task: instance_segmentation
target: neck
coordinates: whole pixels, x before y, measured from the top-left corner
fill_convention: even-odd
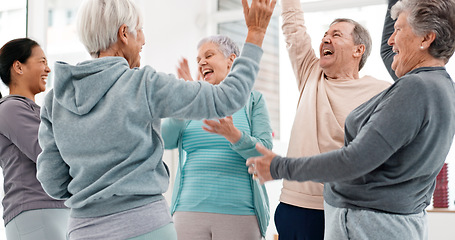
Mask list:
[[[29,91],[22,89],[23,88],[10,87],[10,95],[17,95],[25,97],[32,100],[34,103],[35,101],[35,94],[34,94]]]
[[[446,64],[444,60],[431,57],[424,60],[417,64],[414,68],[415,69],[423,67],[444,67]]]
[[[326,78],[332,80],[342,79],[345,80],[350,80],[359,79],[359,75],[358,71],[346,72],[340,72],[327,70],[323,70]]]
[[[124,57],[123,52],[120,51],[117,45],[118,44],[113,44],[107,49],[103,51],[100,51],[98,58],[112,56],[117,56]]]

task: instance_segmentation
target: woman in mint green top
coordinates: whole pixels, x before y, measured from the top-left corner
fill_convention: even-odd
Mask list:
[[[261,93],[253,91],[247,105],[231,116],[219,120],[187,121],[172,119],[163,120],[162,133],[166,149],[179,148],[180,157],[179,166],[173,193],[171,210],[179,239],[213,239],[216,235],[220,239],[232,239],[232,233],[237,234],[234,239],[261,239],[265,234],[269,219],[268,199],[265,188],[252,179],[248,173],[245,162],[248,157],[259,155],[255,148],[255,144],[259,142],[272,149],[272,132],[265,101]],[[198,46],[199,52],[198,57],[199,73],[203,80],[215,85],[220,83],[226,76],[234,60],[239,53],[238,47],[226,36],[213,36],[201,40]],[[181,63],[179,70],[179,77],[186,79],[191,79],[186,60]]]

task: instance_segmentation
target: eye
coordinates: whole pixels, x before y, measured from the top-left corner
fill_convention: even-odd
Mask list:
[[[332,36],[337,37],[341,37],[341,34],[339,33],[334,33],[334,35]]]
[[[208,54],[206,57],[207,59],[212,57],[213,55],[212,54]]]

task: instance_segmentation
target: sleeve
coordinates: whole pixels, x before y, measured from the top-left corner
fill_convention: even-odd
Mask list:
[[[255,98],[255,103],[252,108],[251,125],[251,133],[248,133],[242,130],[242,136],[239,141],[234,144],[230,144],[232,149],[241,155],[243,158],[248,159],[249,157],[260,156],[261,154],[257,151],[255,147],[258,142],[267,148],[272,150],[273,144],[272,133],[272,129],[270,125],[270,120],[266,105],[265,99],[264,99],[261,93],[256,100]]]
[[[390,10],[392,7],[398,0],[389,0],[388,5],[387,12],[385,17],[383,31],[382,35],[381,50],[381,56],[386,68],[393,80],[397,80],[398,78],[395,74],[394,69],[393,71],[391,67],[395,54],[392,50],[392,46],[388,46],[388,40],[393,33],[394,31],[394,25],[395,21],[391,18],[391,14]]]
[[[185,81],[174,76],[150,71],[146,77],[148,93],[149,105],[152,116],[159,118],[198,119],[207,119],[220,118],[231,115],[244,106],[249,96],[259,69],[259,62],[263,52],[261,48],[253,44],[245,43],[241,54],[234,62],[231,71],[223,81],[218,85],[212,85],[206,82],[198,81]]]
[[[306,181],[310,180],[320,182],[345,181],[354,179],[362,176],[370,172],[380,166],[402,147],[412,141],[424,124],[425,113],[424,106],[425,93],[422,86],[417,86],[419,81],[406,81],[406,83],[391,90],[383,98],[355,138],[344,147],[340,149],[325,153],[309,157],[295,158],[283,158],[278,156],[273,159],[271,165],[271,172],[273,179],[282,178],[290,180],[302,181]],[[399,83],[404,83],[402,78]]]
[[[37,157],[41,150],[38,141],[38,130],[40,123],[40,119],[27,103],[20,100],[11,100],[5,103],[5,112],[9,113],[0,116],[5,127],[2,127],[2,134],[6,137],[23,153],[34,162],[36,162]]]
[[[37,177],[46,193],[50,196],[56,199],[66,199],[72,196],[68,191],[68,185],[72,179],[69,170],[69,166],[64,161],[55,142],[52,125],[50,118],[51,114],[45,104],[41,111],[41,124],[39,130],[39,142],[43,149],[43,152],[38,156],[37,165]],[[52,93],[47,94],[51,95]]]
[[[319,60],[316,55],[311,45],[311,39],[306,30],[304,23],[304,15],[299,0],[282,0],[282,17],[283,21],[282,28],[291,64],[295,74],[299,91],[302,92],[308,78],[313,69],[318,63]]]
[[[180,135],[187,123],[187,121],[176,119],[171,118],[167,118],[162,121],[161,130],[161,134],[164,142],[165,148],[166,149],[173,149],[178,147],[178,143]]]

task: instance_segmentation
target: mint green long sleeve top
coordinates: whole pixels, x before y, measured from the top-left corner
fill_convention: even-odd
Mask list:
[[[255,148],[256,143],[260,143],[269,149],[273,148],[272,130],[270,125],[270,121],[265,101],[261,93],[253,90],[246,106],[246,113],[250,128],[250,132],[243,131],[240,140],[233,144],[229,144],[232,150],[236,152],[246,160],[250,157],[261,155]],[[189,121],[174,119],[164,119],[162,126],[162,134],[166,149],[171,149],[178,148],[179,152],[179,163],[173,190],[171,209],[171,215],[175,212],[181,194],[183,182],[182,171],[185,161],[185,154],[183,149],[182,134],[188,125]],[[263,236],[265,236],[270,217],[270,213],[268,197],[265,186],[261,185],[250,177],[251,189],[253,196],[253,202],[255,214],[258,220],[259,227]],[[219,183],[213,182],[212,185],[219,185]]]

